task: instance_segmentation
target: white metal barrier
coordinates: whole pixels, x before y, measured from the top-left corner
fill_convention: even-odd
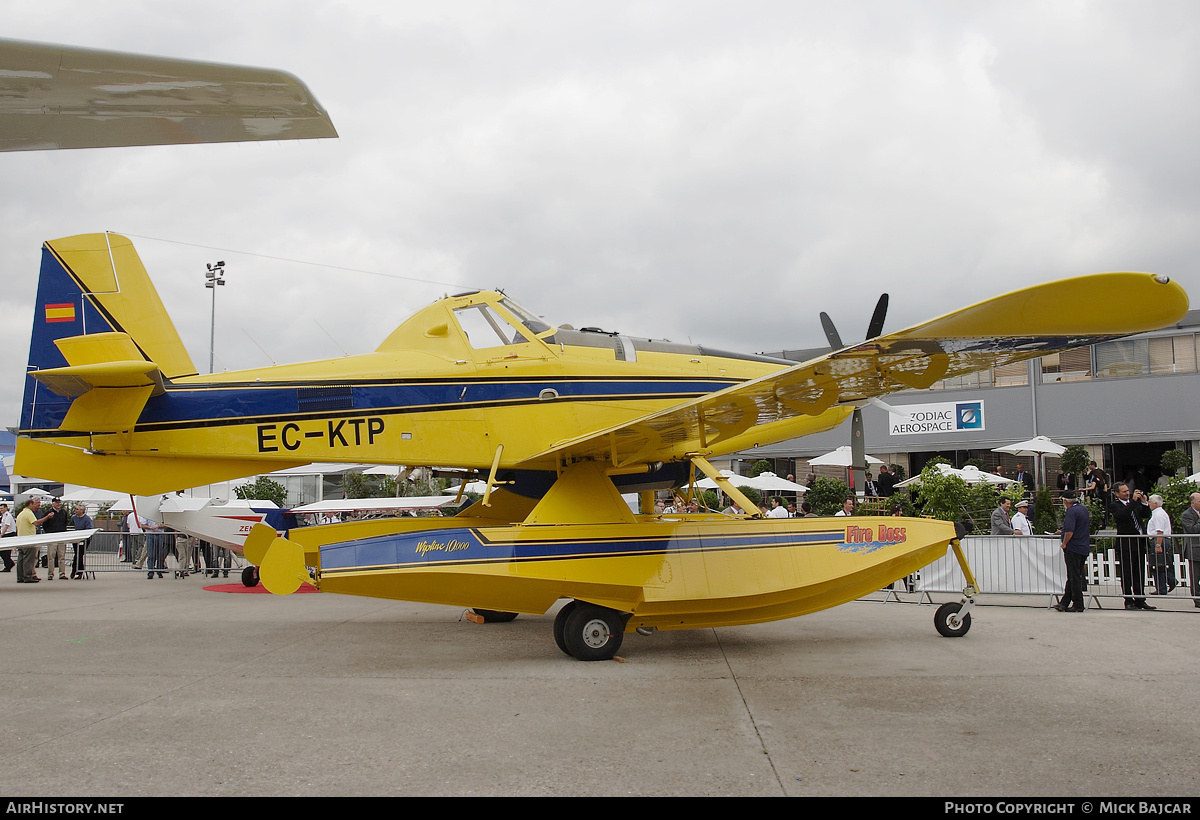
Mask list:
[[[969,536],[961,543],[981,594],[1001,594],[1046,595],[1051,604],[1064,592],[1066,570],[1059,539],[1055,536]],[[1171,591],[1155,589],[1152,553],[1146,554],[1146,536],[1122,536],[1099,534],[1092,538],[1093,551],[1086,562],[1084,595],[1098,605],[1102,605],[1100,598],[1124,598],[1118,552],[1122,548],[1135,550],[1133,554],[1142,556],[1142,592],[1151,599],[1164,596],[1184,603],[1198,600],[1191,593],[1191,565],[1185,558],[1187,544],[1194,543],[1200,536],[1190,535],[1171,536],[1172,548],[1162,565],[1177,584]],[[949,553],[920,571],[915,591],[927,597],[930,592],[961,594],[966,582],[954,556]]]
[[[245,563],[228,550],[211,547],[206,551],[200,548],[198,539],[174,532],[137,534],[102,531],[94,534],[83,546],[85,576],[93,577],[98,572],[130,572],[145,573],[152,570],[157,574],[179,577],[201,572],[219,570],[227,577],[231,571],[239,575]],[[76,544],[68,544],[66,552],[68,566],[74,566]],[[43,547],[39,559],[39,566],[45,554]]]

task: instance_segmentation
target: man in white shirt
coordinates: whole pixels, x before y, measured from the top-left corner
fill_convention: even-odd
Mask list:
[[[1021,535],[1032,536],[1032,527],[1027,515],[1029,502],[1023,499],[1018,501],[1016,505],[1017,511],[1011,518],[1011,524],[1015,535]]]
[[[145,564],[147,556],[146,538],[144,534],[145,529],[154,530],[160,529],[155,523],[144,517],[138,515],[135,511],[131,511],[126,518],[126,525],[130,538],[135,568],[141,570]]]
[[[782,499],[778,497],[771,498],[772,508],[767,515],[768,518],[785,518],[789,517],[788,511],[782,502]]]
[[[16,537],[16,524],[15,519],[10,510],[8,504],[2,503],[0,506],[0,537]],[[9,572],[13,569],[14,561],[11,555],[12,549],[0,549],[0,556],[3,560],[4,568],[0,572]]]
[[[854,497],[849,497],[844,500],[842,509],[835,513],[835,517],[846,516],[854,516],[856,501]]]
[[[1151,514],[1147,527],[1149,542],[1147,553],[1149,557],[1157,595],[1166,595],[1179,584],[1173,572],[1173,557],[1171,542],[1172,529],[1170,519],[1163,506],[1162,495],[1155,494],[1148,497]]]

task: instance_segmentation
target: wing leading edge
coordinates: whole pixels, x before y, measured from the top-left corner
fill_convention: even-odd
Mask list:
[[[1180,285],[1153,274],[1121,272],[1091,275],[1045,283],[994,298],[899,332],[874,338],[609,429],[566,440],[526,461],[528,466],[560,465],[580,459],[607,461],[618,469],[656,461],[681,460],[694,454],[717,456],[835,428],[863,401],[903,389],[925,389],[943,379],[1030,359],[1061,350],[1164,327],[1179,321],[1188,309],[1188,297]]]
[[[146,56],[58,45],[0,39],[0,151],[38,150],[266,140],[333,138],[338,136],[326,111],[303,82],[285,71]]]

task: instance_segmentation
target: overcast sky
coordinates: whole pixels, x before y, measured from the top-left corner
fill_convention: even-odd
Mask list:
[[[228,284],[217,292],[217,370],[370,351],[409,313],[444,293],[496,286],[550,321],[756,352],[823,344],[817,313],[829,311],[847,342],[862,335],[879,292],[891,292],[890,331],[1009,290],[1064,276],[1111,270],[1146,270],[1174,276],[1200,305],[1200,3],[1172,2],[687,2],[456,2],[72,2],[0,0],[0,37],[285,69],[304,80],[330,113],[341,138],[321,141],[0,153],[0,332],[7,363],[0,384],[0,421],[17,424],[42,240],[107,229],[132,236],[198,368],[207,370],[211,295],[203,286],[205,263],[225,260]]]

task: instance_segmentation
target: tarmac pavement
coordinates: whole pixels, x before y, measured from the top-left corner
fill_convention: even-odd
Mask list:
[[[472,625],[454,608],[324,594],[277,596],[206,591],[200,578],[148,580],[140,574],[102,574],[95,580],[20,585],[0,574],[0,683],[7,698],[0,730],[0,794],[42,798],[161,795],[660,795],[1176,796],[1200,794],[1195,694],[1200,668],[1200,610],[1062,613],[1042,608],[980,607],[967,637],[942,639],[933,628],[934,606],[861,601],[798,619],[762,625],[626,636],[619,662],[581,663],[563,655],[552,640],[553,612],[504,624]]]

